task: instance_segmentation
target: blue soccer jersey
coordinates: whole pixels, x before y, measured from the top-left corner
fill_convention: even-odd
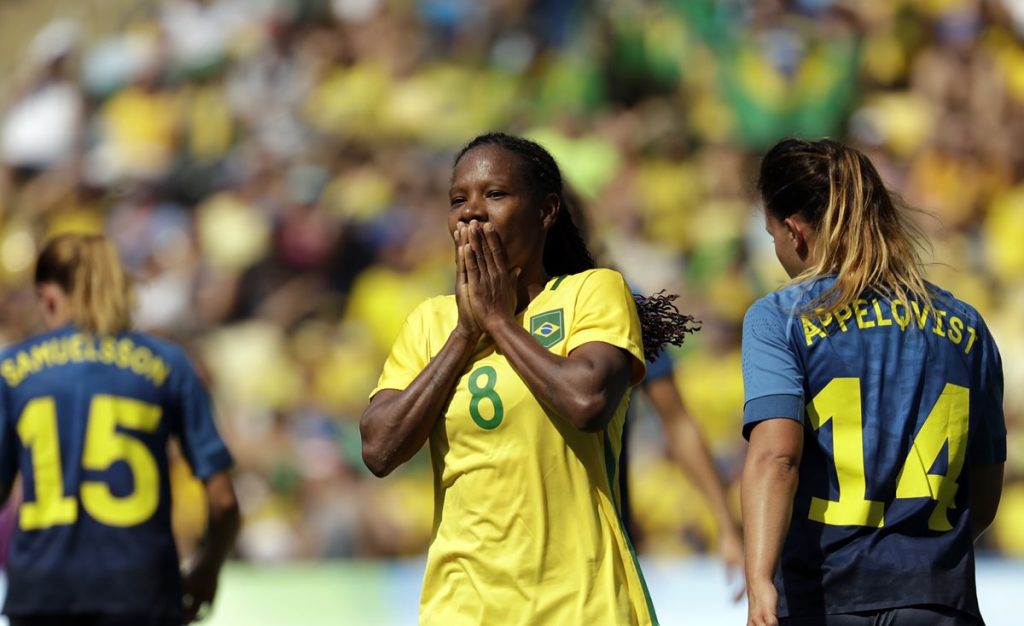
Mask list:
[[[975,590],[973,550],[969,515],[971,466],[1003,463],[1006,455],[1002,370],[998,350],[980,315],[973,308],[936,288],[932,306],[868,294],[832,314],[807,313],[805,308],[832,285],[835,279],[825,278],[792,286],[759,299],[748,311],[743,326],[744,436],[761,420],[789,418],[804,424],[804,447],[790,526],[776,577],[780,617],[838,613],[927,604],[947,606],[980,617]]]
[[[77,613],[142,613],[173,618],[181,614],[182,600],[178,558],[171,530],[171,509],[167,451],[168,438],[175,435],[196,476],[204,479],[231,466],[231,458],[215,427],[209,397],[181,349],[143,334],[127,333],[116,336],[95,336],[67,327],[31,339],[0,354],[0,480],[9,485],[20,472],[24,491],[7,565],[9,584],[4,612],[10,615]]]

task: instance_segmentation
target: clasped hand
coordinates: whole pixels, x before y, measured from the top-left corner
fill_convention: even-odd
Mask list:
[[[473,220],[468,224],[459,222],[454,235],[457,251],[456,297],[459,315],[458,330],[470,338],[478,339],[481,334],[488,333],[495,323],[514,316],[517,299],[517,284],[519,268],[509,269],[504,246],[499,235],[492,225]]]

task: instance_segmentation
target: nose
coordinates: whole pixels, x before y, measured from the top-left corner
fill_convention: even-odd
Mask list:
[[[459,222],[468,223],[474,219],[480,222],[487,222],[487,215],[482,198],[467,198],[460,210],[459,217]]]

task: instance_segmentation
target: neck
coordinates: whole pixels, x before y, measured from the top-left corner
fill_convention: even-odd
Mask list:
[[[55,330],[76,321],[74,313],[65,301],[50,309],[44,310],[42,315],[44,327],[48,330]]]
[[[816,245],[816,231],[812,228],[808,227],[804,234],[805,242],[805,250],[801,257],[805,269],[812,267],[816,264],[818,253]]]
[[[543,265],[537,265],[523,270],[518,279],[518,287],[516,313],[518,313],[524,310],[534,298],[543,291],[549,278],[544,270]]]
[[[44,320],[44,325],[47,330],[54,330],[66,326],[74,321],[73,315],[69,314],[65,314],[61,315],[55,315]]]

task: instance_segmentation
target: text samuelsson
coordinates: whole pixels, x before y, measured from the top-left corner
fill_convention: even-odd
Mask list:
[[[154,354],[148,347],[136,345],[130,338],[100,337],[79,333],[53,338],[21,350],[0,363],[0,373],[10,387],[16,387],[27,377],[48,368],[72,363],[97,362],[116,366],[121,369],[127,369],[149,380],[160,388],[170,373],[170,367],[161,357]]]

